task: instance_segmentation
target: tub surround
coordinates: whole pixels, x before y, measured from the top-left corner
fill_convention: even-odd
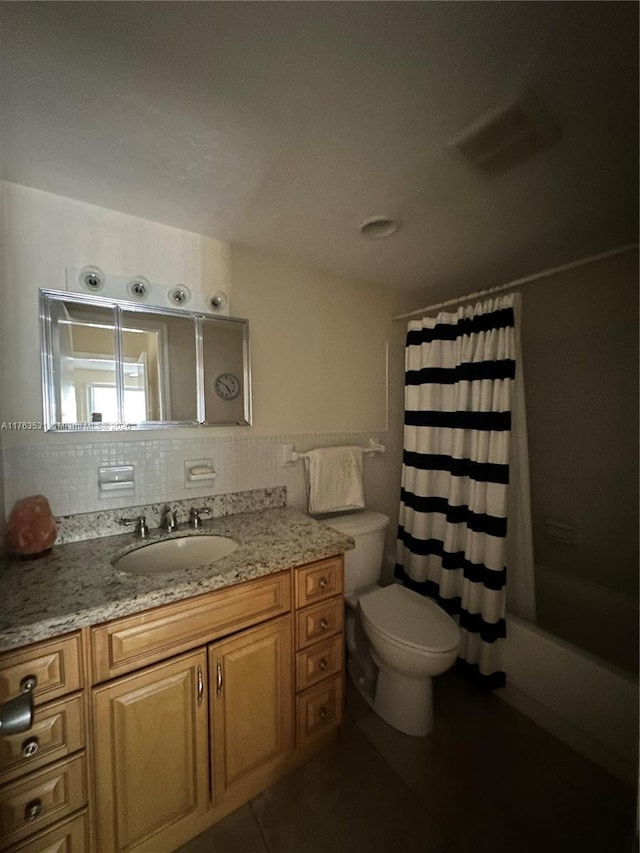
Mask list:
[[[0,619],[0,650],[7,650],[116,618],[267,575],[343,552],[355,547],[351,538],[288,507],[277,507],[251,512],[242,512],[205,521],[197,531],[183,524],[171,535],[154,529],[144,543],[129,533],[56,545],[50,555],[31,561],[12,561],[0,572],[0,598],[3,602],[3,613]],[[114,568],[112,561],[130,551],[160,539],[209,534],[222,535],[237,540],[240,548],[209,566],[154,575],[127,574]],[[206,506],[205,500],[193,501],[193,505]]]

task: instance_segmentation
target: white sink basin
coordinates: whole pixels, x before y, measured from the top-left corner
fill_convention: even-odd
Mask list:
[[[124,572],[138,574],[150,574],[181,570],[210,564],[232,553],[239,547],[236,541],[227,537],[212,535],[200,535],[198,536],[186,536],[154,542],[139,548],[126,554],[114,561],[114,567]]]

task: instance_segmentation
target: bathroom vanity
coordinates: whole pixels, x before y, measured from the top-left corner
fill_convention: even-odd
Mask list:
[[[115,555],[136,546],[131,537],[109,537],[60,547],[38,563],[11,565],[0,582],[0,595],[13,583],[20,585],[24,613],[16,624],[0,627],[0,704],[19,692],[26,676],[36,677],[34,721],[29,731],[0,739],[0,849],[14,853],[139,851],[169,853],[244,803],[335,739],[343,709],[343,552],[353,545],[348,537],[284,508],[217,519],[204,527],[208,534],[221,530],[241,543],[237,551],[212,566],[149,578],[119,574],[110,563]],[[63,601],[73,577],[78,587],[76,614]],[[38,636],[38,642],[19,643],[29,634]],[[72,630],[56,631],[60,623]]]

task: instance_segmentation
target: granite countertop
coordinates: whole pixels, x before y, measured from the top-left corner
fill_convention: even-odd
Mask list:
[[[184,526],[170,534],[153,529],[149,538],[141,542],[129,533],[55,546],[49,555],[30,561],[12,561],[0,571],[0,650],[6,650],[106,621],[273,573],[343,552],[355,546],[351,538],[289,507],[254,511],[205,521],[197,531]],[[173,572],[144,575],[127,574],[114,568],[111,561],[130,551],[155,541],[187,535],[195,536],[204,534],[229,536],[240,544],[236,551],[210,565]]]

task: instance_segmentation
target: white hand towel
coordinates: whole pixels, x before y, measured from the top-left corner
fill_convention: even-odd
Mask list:
[[[362,448],[358,446],[346,446],[315,449],[309,452],[306,460],[309,490],[309,513],[324,513],[363,508],[365,504],[362,480]]]

